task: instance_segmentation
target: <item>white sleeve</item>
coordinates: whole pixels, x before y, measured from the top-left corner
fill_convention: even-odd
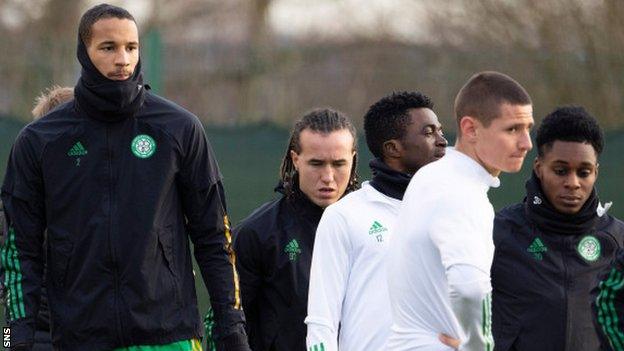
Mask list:
[[[340,322],[344,297],[350,269],[350,261],[349,257],[350,247],[347,230],[344,220],[337,211],[330,206],[324,213],[317,228],[312,260],[308,298],[308,314],[305,320],[307,327],[306,345],[308,350],[338,351],[338,327]]]
[[[443,266],[447,272],[450,267],[456,264],[463,264],[472,265],[481,270],[489,277],[494,248],[492,236],[494,215],[491,205],[487,209],[480,203],[474,204],[447,199],[437,204],[437,210],[432,212],[432,217],[429,223],[428,230],[431,240],[439,250]]]
[[[467,265],[454,265],[449,269],[447,273],[449,288],[449,295],[452,309],[463,331],[460,350],[464,351],[473,350],[492,350],[494,345],[493,338],[491,331],[491,290],[489,277],[483,275],[483,272],[473,266]]]
[[[489,213],[484,215],[485,209],[477,208],[469,204],[456,202],[443,204],[444,212],[438,211],[438,215],[430,223],[430,237],[439,250],[443,265],[445,269],[449,290],[449,297],[453,311],[462,330],[460,351],[485,350],[493,348],[493,339],[491,333],[490,292],[491,294],[490,271],[493,252],[492,233]]]

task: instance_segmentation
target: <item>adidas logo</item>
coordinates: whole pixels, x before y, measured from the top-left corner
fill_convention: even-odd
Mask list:
[[[286,246],[284,250],[284,252],[288,254],[289,255],[289,259],[290,261],[294,261],[297,259],[298,255],[302,252],[296,239],[292,239]]]
[[[79,140],[78,142],[76,142],[68,152],[67,155],[70,156],[85,156],[88,152],[81,143]]]
[[[381,224],[377,221],[374,221],[369,230],[369,235],[371,235],[380,233],[388,231],[388,229],[386,228]]]
[[[543,243],[540,238],[535,238],[533,242],[531,244],[527,249],[528,252],[531,253],[536,260],[542,260],[543,258],[543,253],[547,252],[548,250],[546,246]]]

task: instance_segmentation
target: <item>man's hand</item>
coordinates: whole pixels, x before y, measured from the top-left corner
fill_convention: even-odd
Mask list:
[[[217,351],[252,351],[248,345],[247,336],[243,333],[233,333],[217,341]]]
[[[456,350],[459,348],[460,344],[461,343],[459,339],[456,339],[449,336],[445,334],[440,334],[439,336],[439,340],[444,344]]]

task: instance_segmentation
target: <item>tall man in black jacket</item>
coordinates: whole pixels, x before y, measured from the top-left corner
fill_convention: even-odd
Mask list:
[[[47,230],[47,286],[52,322],[52,341],[55,349],[96,351],[150,345],[150,350],[190,350],[198,346],[202,328],[196,302],[189,238],[194,244],[194,253],[209,291],[217,323],[215,335],[220,350],[248,350],[229,227],[220,172],[200,121],[186,110],[147,91],[142,79],[137,26],[132,16],[124,9],[104,4],[93,7],[84,14],[80,22],[77,55],[83,70],[75,89],[75,99],[24,128],[17,137],[10,156],[1,194],[7,220],[7,239],[0,256],[6,275],[7,303],[12,349],[28,350],[32,346],[35,317],[38,311],[43,269],[42,249],[43,233]]]
[[[598,175],[598,158],[603,148],[603,135],[595,119],[580,107],[563,107],[555,110],[544,119],[537,132],[536,140],[538,155],[534,163],[533,174],[526,184],[527,193],[523,202],[506,208],[496,214],[494,225],[495,255],[491,271],[493,294],[493,333],[495,340],[495,350],[536,351],[595,351],[599,349],[599,341],[592,323],[590,291],[596,284],[599,272],[608,265],[624,238],[624,223],[606,213],[606,208],[601,207],[594,185]]]
[[[356,133],[354,127],[342,113],[329,109],[318,109],[310,112],[295,124],[281,167],[281,179],[276,191],[282,194],[278,199],[267,203],[258,208],[235,229],[235,247],[237,254],[237,266],[240,273],[242,297],[247,320],[251,348],[255,351],[286,351],[305,350],[306,328],[304,322],[306,316],[309,276],[316,229],[325,207],[339,200],[345,193],[357,188],[356,175]]]

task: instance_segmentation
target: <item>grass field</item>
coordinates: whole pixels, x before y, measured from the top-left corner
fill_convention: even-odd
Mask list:
[[[217,156],[224,179],[227,196],[228,208],[233,224],[237,223],[262,203],[275,197],[273,189],[277,182],[279,166],[283,155],[289,131],[284,129],[269,125],[254,125],[237,128],[208,128],[207,133]],[[597,186],[602,201],[615,201],[610,213],[624,219],[624,159],[621,153],[624,148],[624,132],[618,133],[608,133],[605,151],[601,158],[600,174]],[[524,183],[530,173],[531,163],[535,156],[534,150],[528,157],[521,172],[510,175],[501,175],[501,188],[491,190],[490,197],[496,210],[522,200],[524,193]],[[4,175],[6,162],[12,142],[23,124],[10,119],[0,119],[0,174]],[[360,138],[359,146],[360,152],[359,173],[361,179],[369,179],[368,161],[371,157],[362,138]],[[197,282],[201,312],[209,306],[205,288],[199,278]],[[451,145],[454,138],[450,136],[449,141]]]

